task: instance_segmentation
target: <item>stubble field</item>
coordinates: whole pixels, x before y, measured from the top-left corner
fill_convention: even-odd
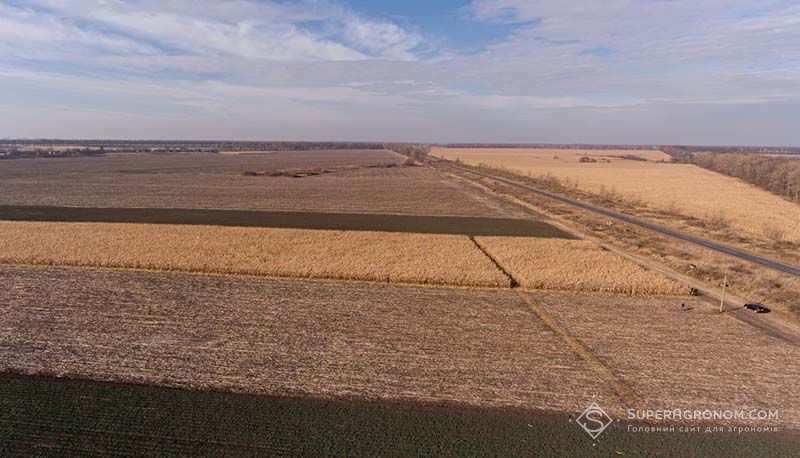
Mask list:
[[[726,221],[734,228],[759,237],[774,237],[777,232],[788,241],[800,242],[800,206],[742,181],[715,173],[690,164],[679,164],[613,159],[609,162],[585,163],[578,162],[578,155],[562,152],[556,160],[548,149],[544,152],[510,149],[442,149],[435,149],[434,154],[453,160],[459,159],[468,164],[475,165],[483,164],[540,176],[550,175],[571,186],[597,194],[615,193],[626,199],[644,204],[663,211],[680,213],[705,220],[720,219]]]
[[[543,306],[574,336],[639,394],[651,409],[730,410],[779,410],[779,418],[775,421],[749,422],[753,426],[779,426],[783,428],[800,429],[800,402],[796,394],[797,382],[800,378],[800,367],[796,362],[800,356],[800,347],[769,335],[728,315],[722,315],[711,305],[701,301],[678,301],[688,303],[692,310],[682,311],[675,300],[568,295],[551,293],[531,293],[532,298]]]
[[[0,280],[6,287],[0,290],[0,371],[232,392],[294,396],[421,401],[573,412],[594,394],[604,399],[611,412],[620,413],[622,407],[614,394],[579,357],[561,343],[559,337],[538,320],[516,294],[510,291],[482,291],[370,285],[275,281],[135,272],[0,267]]]
[[[364,168],[301,178],[256,176],[243,176],[244,172],[277,169],[373,165],[404,160],[398,154],[380,150],[307,151],[244,155],[192,154],[163,155],[130,153],[92,158],[46,159],[21,159],[4,162],[0,170],[0,205],[41,205],[54,206],[263,210],[474,216],[521,217],[526,215],[514,207],[491,199],[469,187],[449,180],[443,175],[428,167]]]

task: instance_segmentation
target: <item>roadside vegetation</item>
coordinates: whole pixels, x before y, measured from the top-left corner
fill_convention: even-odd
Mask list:
[[[611,220],[605,217],[569,206],[490,180],[450,169],[452,173],[498,195],[559,221],[575,230],[591,235],[604,242],[652,259],[717,289],[727,276],[730,293],[745,297],[749,302],[761,302],[789,319],[800,320],[800,281],[792,276],[734,259],[728,256],[685,242],[669,238],[638,227]],[[676,226],[684,230],[745,247],[772,257],[781,257],[797,262],[800,252],[796,245],[784,241],[759,244],[750,239],[743,239],[726,225],[715,227],[713,221],[682,218],[678,215],[644,210],[631,202],[612,195],[601,196],[584,192],[564,185],[556,178],[544,176],[528,176],[497,168],[473,168],[484,171],[573,199],[603,206],[648,219],[661,224]]]
[[[658,154],[666,157],[665,153],[648,151],[648,160],[625,160],[612,153],[608,162],[585,163],[576,156],[563,151],[556,161],[547,149],[547,154],[520,150],[436,150],[442,157],[471,165],[498,169],[548,182],[553,186],[594,199],[599,198],[615,205],[622,203],[637,210],[663,214],[672,225],[678,217],[690,225],[699,225],[699,229],[728,230],[737,239],[744,237],[769,246],[770,252],[776,248],[788,248],[781,245],[785,242],[800,247],[800,205],[744,182],[688,163],[672,163],[651,160]]]
[[[424,163],[431,151],[430,147],[422,145],[390,143],[383,145],[385,149],[402,155],[407,157],[405,164]]]

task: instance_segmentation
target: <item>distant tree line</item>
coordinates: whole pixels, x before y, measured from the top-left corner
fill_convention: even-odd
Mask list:
[[[747,182],[777,194],[788,197],[796,201],[800,201],[800,159],[766,156],[757,154],[704,152],[691,154],[691,162],[703,168],[741,179]]]
[[[32,158],[41,158],[45,157],[52,158],[87,157],[101,156],[106,155],[104,151],[86,148],[80,149],[70,149],[54,150],[46,149],[20,150],[9,148],[0,148],[0,160],[7,159]]]
[[[45,151],[52,150],[65,146],[120,152],[208,152],[231,151],[280,151],[303,150],[344,149],[383,149],[383,144],[375,142],[315,142],[293,141],[179,141],[157,140],[89,140],[29,139],[7,140],[0,141],[0,152],[5,150],[9,151],[24,148],[29,150],[34,148]]]
[[[412,161],[423,163],[425,161],[430,152],[430,146],[411,144],[391,143],[389,144],[384,144],[383,148],[408,157]]]
[[[664,147],[663,151],[671,156],[675,162],[691,164],[722,174],[737,178],[776,194],[784,196],[796,201],[800,202],[800,158],[794,158],[789,155],[779,157],[757,154],[734,152],[692,152],[683,147]]]
[[[451,148],[501,148],[505,149],[514,148],[524,148],[565,149],[600,150],[657,150],[660,148],[655,145],[623,145],[601,144],[579,144],[581,143],[569,144],[535,143],[448,143],[450,144],[434,145],[435,146],[441,146]]]
[[[787,155],[800,154],[800,147],[780,146],[706,146],[678,145],[671,145],[664,148],[673,148],[690,152],[706,152],[729,153],[742,153],[765,154],[783,154]]]

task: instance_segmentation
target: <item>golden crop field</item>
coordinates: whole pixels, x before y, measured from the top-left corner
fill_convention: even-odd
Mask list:
[[[701,219],[722,218],[734,228],[758,237],[767,237],[772,234],[793,242],[800,242],[800,206],[745,182],[688,164],[676,164],[613,159],[608,162],[580,163],[577,156],[571,156],[564,150],[480,149],[451,149],[437,148],[434,154],[453,160],[459,159],[468,164],[484,164],[535,175],[550,175],[566,181],[582,190],[595,193],[612,192],[631,200],[635,200],[656,209],[680,213]]]
[[[534,289],[585,292],[620,293],[634,295],[683,295],[688,293],[688,287],[670,279],[657,272],[650,271],[611,252],[603,249],[594,242],[581,240],[549,239],[514,237],[476,237],[476,242],[513,276],[523,288]]]
[[[625,159],[626,156],[634,156],[643,160],[670,162],[672,157],[662,151],[654,150],[613,150],[579,149],[539,148],[445,148],[440,147],[431,149],[431,154],[449,159],[460,157],[465,163],[471,163],[475,159],[501,157],[508,163],[507,167],[514,168],[512,164],[525,165],[533,161],[539,164],[559,164],[577,162],[584,156],[598,160],[606,160],[613,163],[618,162],[630,162],[630,159]]]
[[[466,236],[427,234],[201,226],[133,224],[24,222],[2,221],[0,225],[0,263],[15,265],[34,265],[137,269],[294,278],[306,278],[487,287],[508,287],[510,281]]]

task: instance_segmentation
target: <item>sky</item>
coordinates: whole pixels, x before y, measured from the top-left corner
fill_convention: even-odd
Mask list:
[[[678,0],[463,0],[424,1],[334,0],[282,1],[254,0],[0,0],[0,137],[138,139],[318,140],[756,145],[800,145],[800,1]]]

